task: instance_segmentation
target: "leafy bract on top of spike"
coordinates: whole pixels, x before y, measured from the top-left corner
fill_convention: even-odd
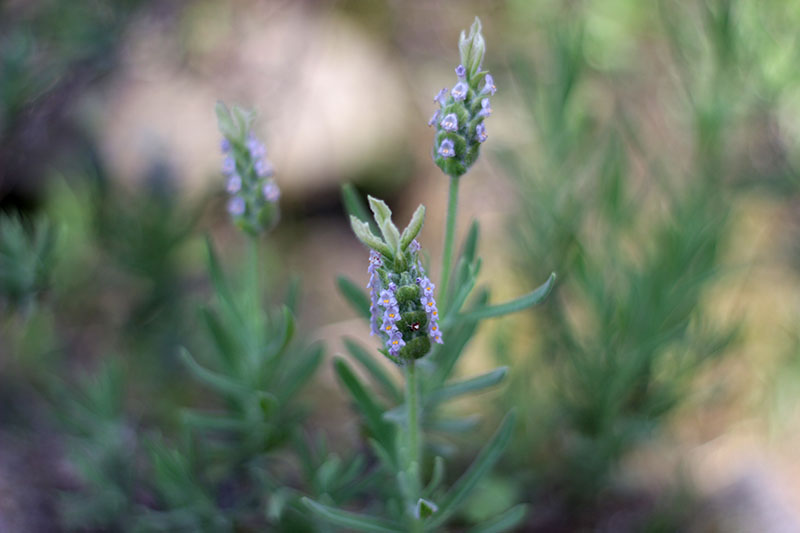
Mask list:
[[[433,150],[433,158],[437,165],[449,176],[460,177],[471,167],[478,158],[480,146],[488,137],[484,120],[492,112],[488,96],[495,95],[496,89],[493,78],[488,72],[481,70],[483,60],[485,53],[485,42],[481,32],[480,20],[476,18],[468,34],[462,31],[459,40],[461,63],[455,70],[458,80],[450,92],[443,88],[433,99],[440,105],[428,123],[437,129]]]
[[[419,205],[407,227],[403,230],[402,235],[392,220],[390,208],[382,200],[369,196],[368,201],[375,221],[382,235],[376,236],[370,229],[368,224],[351,215],[351,226],[358,239],[365,245],[379,253],[388,260],[396,262],[400,266],[408,264],[412,258],[408,250],[412,242],[418,235],[424,222],[425,206]]]
[[[442,336],[438,324],[438,311],[433,292],[435,288],[426,275],[419,257],[421,247],[416,239],[424,223],[425,208],[421,204],[414,213],[408,225],[401,234],[392,220],[390,208],[381,200],[369,196],[369,205],[375,220],[381,232],[381,236],[375,235],[367,223],[351,215],[351,224],[358,239],[371,249],[368,270],[370,277],[367,287],[370,294],[370,317],[371,333],[382,337],[385,347],[385,354],[397,363],[422,357],[430,351],[431,342],[442,343]]]
[[[226,190],[230,196],[228,203],[228,211],[237,226],[244,231],[253,235],[257,235],[275,225],[279,217],[278,200],[280,196],[280,189],[272,177],[274,172],[272,165],[266,158],[266,148],[254,135],[251,130],[255,117],[255,113],[234,105],[229,109],[223,102],[218,102],[215,109],[219,129],[223,137],[220,147],[224,155],[222,171],[226,178]]]

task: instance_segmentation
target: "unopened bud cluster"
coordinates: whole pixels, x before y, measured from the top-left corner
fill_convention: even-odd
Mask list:
[[[254,113],[246,111],[234,105],[230,110],[220,101],[216,108],[220,132],[222,133],[221,150],[223,154],[222,172],[226,177],[226,190],[229,195],[227,208],[235,224],[245,232],[256,235],[271,228],[277,223],[279,216],[278,200],[280,196],[280,191],[273,177],[273,166],[266,158],[266,147],[255,137],[251,130]]]
[[[451,89],[443,88],[433,99],[440,107],[429,120],[428,125],[437,127],[433,155],[434,161],[447,174],[454,177],[462,176],[478,158],[480,146],[488,137],[484,121],[492,112],[489,96],[495,95],[496,89],[493,78],[488,72],[480,70],[485,52],[485,42],[481,33],[481,22],[476,18],[468,36],[462,31],[459,41],[461,63],[455,70],[459,82]]]
[[[416,239],[424,220],[424,206],[419,206],[402,235],[391,220],[391,212],[384,202],[370,197],[369,202],[382,236],[375,235],[366,223],[351,216],[351,223],[358,238],[371,249],[368,270],[370,277],[367,287],[370,295],[371,334],[380,336],[384,344],[384,353],[396,363],[421,358],[430,351],[432,342],[442,343],[442,335],[438,324],[439,314],[434,295],[435,287],[426,274],[419,257],[420,245]]]

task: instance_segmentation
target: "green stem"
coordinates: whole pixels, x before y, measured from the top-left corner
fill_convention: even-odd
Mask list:
[[[450,181],[448,206],[442,266],[442,273],[440,279],[440,304],[443,310],[442,314],[444,315],[446,311],[448,303],[447,298],[450,273],[452,268],[452,260],[458,200],[458,192],[459,178],[451,176]]]
[[[419,497],[421,485],[420,478],[420,454],[421,450],[420,441],[419,414],[419,393],[415,361],[411,360],[406,366],[406,382],[407,388],[406,393],[407,421],[408,425],[407,430],[407,454],[406,469],[412,485],[407,504],[411,509],[415,506]],[[410,532],[422,532],[424,528],[422,520],[411,516]]]
[[[259,256],[259,240],[257,236],[248,236],[247,241],[247,260],[246,285],[247,289],[250,293],[247,301],[247,307],[245,317],[246,325],[250,333],[248,336],[253,341],[250,350],[254,358],[258,351],[261,343],[259,336],[262,330],[261,317],[261,295]]]

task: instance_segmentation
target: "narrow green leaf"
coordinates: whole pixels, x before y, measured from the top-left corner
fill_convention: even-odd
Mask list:
[[[472,378],[447,385],[435,391],[426,399],[429,403],[434,404],[450,400],[459,396],[484,389],[495,385],[504,379],[508,372],[508,367],[499,367],[491,372]]]
[[[496,517],[482,524],[480,524],[468,530],[468,533],[502,533],[514,529],[524,519],[528,509],[526,504],[519,504],[502,513]]]
[[[480,417],[475,415],[463,418],[443,418],[426,423],[426,429],[433,431],[439,431],[449,433],[463,433],[475,430],[479,423]]]
[[[209,235],[206,238],[210,277],[216,293],[222,304],[232,316],[241,322],[242,318],[238,309],[232,292],[228,284],[219,262],[211,240]]]
[[[445,464],[444,460],[440,455],[435,456],[433,469],[430,480],[422,493],[423,497],[429,497],[439,486],[444,478],[445,470]]]
[[[376,403],[346,362],[340,358],[336,358],[334,362],[335,370],[339,378],[342,383],[350,393],[366,420],[368,426],[376,439],[385,447],[392,442],[393,430],[392,426],[382,418],[384,409]]]
[[[344,340],[345,346],[349,352],[361,365],[390,399],[396,403],[402,401],[402,395],[389,374],[385,368],[361,346],[352,339],[346,338]]]
[[[506,303],[493,306],[484,307],[458,317],[458,320],[478,320],[500,316],[522,310],[540,303],[548,296],[556,280],[556,274],[553,272],[545,283],[532,292],[524,296]]]
[[[410,222],[403,232],[400,239],[400,247],[402,251],[406,250],[410,244],[417,236],[421,230],[424,222],[425,214],[425,205],[420,205],[413,214]]]
[[[346,183],[341,186],[341,194],[342,202],[346,212],[350,215],[354,216],[363,222],[370,224],[372,221],[368,210],[362,199],[355,188],[351,183]],[[374,233],[376,228],[371,228]]]
[[[345,276],[337,276],[337,286],[340,292],[345,298],[351,306],[362,318],[370,319],[370,303],[369,298],[365,292],[357,285]]]
[[[391,219],[387,219],[381,226],[381,230],[385,241],[388,246],[393,252],[393,256],[397,256],[401,253],[400,242],[400,235],[399,231]]]
[[[473,265],[469,265],[462,259],[459,263],[459,268],[455,280],[457,284],[455,294],[452,303],[446,311],[447,315],[444,321],[445,327],[451,323],[454,317],[461,318],[457,314],[460,310],[471,293],[476,283],[478,274],[482,265],[482,260],[479,258]]]
[[[240,432],[252,430],[252,423],[248,421],[231,418],[223,414],[204,412],[192,410],[183,410],[180,415],[182,422],[189,426],[203,430],[210,431],[235,431]]]
[[[350,219],[352,228],[357,238],[364,244],[380,253],[389,259],[395,257],[390,247],[370,231],[369,226],[355,217],[351,215]]]
[[[228,109],[222,101],[218,101],[215,106],[215,111],[218,123],[218,127],[220,131],[225,137],[232,138],[238,138],[238,131],[234,124],[233,120]]]
[[[237,354],[239,350],[237,343],[234,337],[230,335],[214,312],[207,308],[202,308],[201,313],[217,350],[220,354],[222,359],[229,370],[233,370],[236,366],[238,361]]]
[[[448,492],[440,505],[440,509],[432,521],[431,526],[436,527],[443,525],[447,519],[455,513],[478,482],[493,466],[497,462],[510,441],[515,420],[515,415],[513,411],[505,416],[499,428],[490,441],[481,451],[467,471],[457,480]]]
[[[323,352],[323,346],[319,344],[310,349],[304,356],[301,362],[295,365],[291,372],[280,382],[281,388],[277,393],[277,397],[280,403],[284,404],[311,379],[322,360]]]
[[[477,220],[474,220],[463,243],[461,256],[468,264],[472,263],[475,259],[477,251],[477,243],[479,236],[479,224]]]
[[[240,384],[227,377],[207,369],[199,364],[186,349],[182,347],[179,354],[180,358],[197,379],[222,393],[228,394],[239,398],[252,392]]]
[[[303,497],[302,501],[310,510],[331,523],[345,528],[349,528],[358,531],[380,533],[403,533],[405,529],[394,523],[380,519],[337,509],[319,503],[307,497]]]
[[[425,519],[429,517],[438,511],[438,506],[434,502],[420,498],[417,503],[415,510],[415,516],[419,519]]]
[[[368,203],[378,227],[381,229],[386,220],[391,220],[392,213],[386,203],[381,200],[371,196],[368,196]]]

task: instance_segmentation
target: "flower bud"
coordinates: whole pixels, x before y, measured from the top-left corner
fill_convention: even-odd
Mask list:
[[[440,106],[428,123],[437,129],[432,155],[436,164],[449,176],[458,177],[466,173],[478,158],[481,144],[488,138],[483,120],[491,114],[491,104],[488,96],[494,95],[496,91],[494,80],[489,73],[481,70],[481,65],[485,52],[485,42],[482,36],[480,20],[476,18],[467,36],[463,30],[459,40],[461,63],[455,70],[458,80],[451,90],[443,89],[433,98]]]
[[[226,191],[231,195],[228,205],[228,211],[234,222],[243,231],[255,235],[270,229],[277,223],[279,216],[278,200],[281,194],[276,182],[270,177],[274,174],[272,165],[266,158],[266,147],[251,133],[251,127],[256,115],[235,105],[230,109],[220,101],[216,107],[219,129],[223,136],[220,146],[224,156],[221,171],[227,176]]]

